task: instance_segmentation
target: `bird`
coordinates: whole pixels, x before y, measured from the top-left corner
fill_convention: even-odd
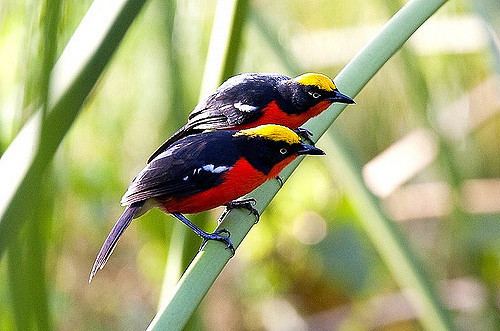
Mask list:
[[[209,95],[200,102],[189,115],[187,123],[178,130],[169,138],[152,154],[148,160],[150,162],[165,150],[174,142],[185,136],[207,130],[221,130],[234,129],[238,130],[250,128],[265,124],[276,124],[299,130],[299,133],[310,135],[309,131],[299,128],[309,119],[316,116],[326,109],[334,102],[348,104],[355,103],[353,99],[339,91],[332,79],[325,75],[317,73],[306,73],[293,78],[281,74],[271,73],[243,73],[230,78],[223,83],[215,92]]]
[[[208,234],[183,215],[197,213],[224,205],[228,208],[246,208],[258,214],[251,204],[256,201],[251,198],[236,200],[255,189],[269,179],[275,178],[282,169],[300,155],[325,155],[322,150],[312,145],[305,143],[297,133],[284,126],[269,124],[241,130],[218,130],[201,132],[184,137],[173,143],[161,153],[154,157],[132,181],[120,202],[125,209],[109,233],[96,257],[89,278],[89,284],[98,271],[104,267],[122,234],[132,221],[145,213],[152,208],[158,207],[164,212],[170,214],[188,227],[203,240],[200,250],[208,240],[220,241],[234,254],[234,247],[230,239],[230,233],[224,228]]]

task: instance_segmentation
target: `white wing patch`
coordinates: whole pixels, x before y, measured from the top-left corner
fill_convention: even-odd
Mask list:
[[[258,107],[246,104],[244,104],[240,102],[236,103],[234,103],[233,106],[243,112],[250,112],[254,111],[258,109]]]
[[[212,164],[207,164],[200,168],[198,168],[194,169],[192,175],[195,176],[202,174],[202,172],[207,172],[217,174],[223,173],[223,172],[227,171],[233,167],[223,166],[217,166],[217,167]],[[183,181],[188,181],[190,177],[189,175],[182,178]]]
[[[209,164],[204,166],[203,165],[202,169],[209,172],[214,173],[221,173],[226,171],[230,169],[232,167],[223,166],[219,166],[215,167],[213,164]]]

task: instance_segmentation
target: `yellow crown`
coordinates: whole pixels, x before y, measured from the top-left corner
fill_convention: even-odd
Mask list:
[[[321,89],[327,91],[332,91],[336,89],[336,87],[333,81],[327,76],[322,74],[314,73],[306,73],[304,74],[299,76],[293,79],[297,82],[303,85],[309,85],[316,86]]]
[[[294,132],[288,128],[280,125],[270,124],[265,124],[267,125],[262,125],[252,128],[239,131],[234,135],[237,136],[244,135],[254,137],[260,137],[268,139],[275,141],[282,141],[287,143],[291,145],[292,144],[300,143],[301,141],[300,137]]]

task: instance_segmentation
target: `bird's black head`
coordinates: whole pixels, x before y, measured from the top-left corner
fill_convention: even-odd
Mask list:
[[[283,97],[284,102],[289,104],[282,107],[290,113],[298,114],[306,112],[316,106],[319,106],[318,113],[322,111],[335,102],[340,103],[351,104],[355,103],[353,99],[339,91],[333,81],[325,75],[314,73],[307,73],[283,82],[282,81],[278,89],[279,92]],[[313,116],[318,115],[313,113]]]
[[[273,177],[277,176],[279,172],[299,155],[324,155],[325,153],[320,149],[302,142],[300,137],[293,131],[283,126],[270,124],[239,131],[234,135],[238,140],[237,144],[242,156],[254,167],[269,177]]]

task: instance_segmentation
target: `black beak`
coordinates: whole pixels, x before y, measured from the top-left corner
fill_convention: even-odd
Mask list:
[[[302,143],[300,148],[297,152],[297,154],[302,155],[325,155],[325,152],[318,148],[314,146]]]
[[[353,99],[337,90],[336,88],[333,92],[333,95],[328,98],[330,100],[333,102],[348,104],[355,104],[355,102]]]

